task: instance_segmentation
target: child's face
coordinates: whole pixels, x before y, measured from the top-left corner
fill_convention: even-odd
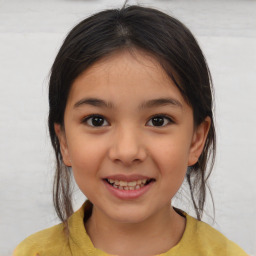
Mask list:
[[[60,141],[63,159],[65,164],[71,166],[77,183],[81,190],[94,205],[94,211],[98,212],[98,216],[104,216],[119,222],[138,223],[150,217],[170,209],[170,201],[182,184],[188,166],[196,163],[204,144],[209,125],[207,120],[198,127],[194,129],[192,109],[185,101],[178,89],[165,73],[156,60],[142,52],[136,51],[136,58],[127,52],[117,53],[98,62],[88,69],[75,80],[70,91],[64,117],[64,132],[59,125],[55,125],[55,129]],[[147,185],[140,184],[146,179],[152,181]],[[107,179],[116,180],[112,186]],[[98,116],[86,119],[90,115]],[[127,181],[132,183],[126,185]]]

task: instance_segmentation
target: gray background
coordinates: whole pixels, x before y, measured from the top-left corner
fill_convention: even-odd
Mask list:
[[[47,90],[48,72],[59,47],[67,32],[77,23],[90,14],[109,7],[121,7],[123,1],[117,0],[43,0],[0,0],[0,175],[1,179],[0,194],[0,256],[10,255],[15,246],[27,236],[39,230],[58,223],[51,201],[51,188],[54,165],[47,130],[47,113],[48,109]],[[215,201],[216,213],[215,227],[246,250],[251,255],[256,255],[256,190],[255,186],[256,176],[255,162],[256,158],[256,101],[256,0],[209,1],[161,0],[130,1],[130,2],[158,8],[171,14],[178,18],[190,28],[197,38],[205,54],[212,72],[216,97],[216,121],[218,149],[216,164],[210,181]],[[75,199],[75,209],[79,207],[84,199],[76,188]],[[186,203],[186,196],[180,197],[184,201],[176,203],[192,214],[190,205]],[[212,223],[206,213],[205,221]],[[206,211],[210,213],[210,205]]]

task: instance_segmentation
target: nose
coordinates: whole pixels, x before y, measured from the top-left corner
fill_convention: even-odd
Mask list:
[[[126,166],[129,166],[135,163],[143,162],[146,159],[147,155],[146,149],[142,139],[140,133],[131,127],[123,127],[117,130],[115,132],[111,146],[109,150],[109,156],[112,161],[117,163],[121,163]]]

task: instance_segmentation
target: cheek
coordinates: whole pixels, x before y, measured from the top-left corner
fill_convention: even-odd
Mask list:
[[[163,188],[164,189],[164,193],[168,194],[174,195],[180,187],[184,179],[187,170],[187,166],[189,154],[189,148],[187,144],[174,142],[176,140],[170,140],[169,142],[166,140],[161,143],[158,143],[154,149],[154,157],[153,159],[158,168],[159,172],[159,176],[162,181],[165,185]]]
[[[176,137],[174,138],[166,138],[157,142],[152,149],[155,152],[151,155],[153,155],[155,160],[161,166],[160,170],[164,170],[168,169],[174,171],[176,170],[179,171],[182,169],[186,170],[188,161],[189,153],[189,145],[188,140],[181,141],[184,139],[182,138],[180,139]]]
[[[75,181],[78,186],[84,195],[88,198],[100,197],[97,190],[95,188],[98,184],[99,179],[101,158],[103,157],[103,153],[104,149],[102,144],[92,143],[89,141],[84,142],[80,140],[79,143],[73,144],[70,148],[70,154],[72,161],[72,169]]]
[[[76,140],[76,139],[71,140],[72,144],[69,145],[69,152],[72,163],[72,167],[74,174],[74,176],[78,178],[81,177],[85,177],[89,178],[95,176],[98,172],[100,168],[100,163],[101,163],[106,151],[105,146],[105,142],[104,144],[102,140],[92,139],[88,138],[90,137],[86,137],[82,139],[80,138]],[[99,140],[102,143],[98,143]]]

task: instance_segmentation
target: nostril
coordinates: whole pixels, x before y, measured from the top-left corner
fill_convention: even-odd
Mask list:
[[[147,154],[145,148],[140,142],[137,138],[131,138],[131,136],[121,136],[117,138],[113,138],[113,143],[109,149],[108,155],[111,160],[116,162],[117,163],[121,162],[122,163],[127,166],[132,164],[139,163],[143,161],[147,158]]]

